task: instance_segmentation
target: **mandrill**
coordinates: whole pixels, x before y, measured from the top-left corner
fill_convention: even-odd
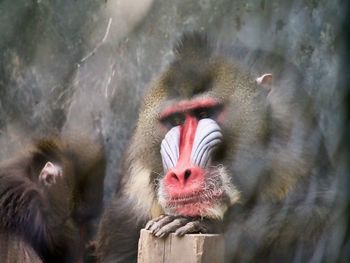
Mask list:
[[[126,154],[121,181],[110,208],[106,210],[100,225],[97,243],[97,255],[99,262],[135,262],[140,228],[147,228],[157,237],[161,238],[173,232],[179,236],[189,233],[223,233],[225,237],[227,262],[305,262],[327,256],[325,234],[330,226],[333,197],[330,163],[326,153],[310,99],[300,86],[301,78],[295,68],[276,55],[260,51],[249,52],[245,50],[229,52],[223,48],[216,48],[206,36],[198,33],[185,33],[174,47],[175,58],[164,72],[154,82],[146,94],[135,132]],[[238,52],[241,58],[234,59]]]

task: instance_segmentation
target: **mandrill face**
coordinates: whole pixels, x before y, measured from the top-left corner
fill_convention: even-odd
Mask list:
[[[258,88],[254,79],[241,68],[219,55],[213,54],[204,40],[196,36],[185,37],[176,50],[176,59],[155,82],[144,102],[144,108],[140,117],[143,121],[138,124],[139,138],[147,138],[147,143],[140,139],[134,141],[139,148],[138,154],[143,163],[144,170],[151,175],[148,182],[145,176],[138,180],[133,180],[132,189],[137,181],[152,185],[151,197],[148,203],[151,208],[156,203],[161,213],[174,216],[221,219],[229,207],[245,199],[244,193],[249,193],[252,178],[260,175],[254,170],[256,161],[265,157],[262,151],[258,151],[261,144],[265,142],[265,124],[266,102],[264,90]],[[149,195],[144,187],[144,196],[137,202],[142,203]],[[142,192],[138,189],[133,195],[140,197]],[[134,169],[141,175],[140,169]],[[138,159],[133,156],[130,160]],[[156,194],[152,194],[155,188]]]
[[[159,181],[158,192],[158,199],[160,204],[166,213],[172,215],[178,215],[195,217],[222,218],[227,208],[237,201],[239,197],[238,192],[230,181],[227,173],[223,165],[218,157],[218,153],[223,145],[223,133],[218,121],[223,112],[223,105],[214,99],[198,99],[183,102],[165,109],[161,115],[160,121],[168,130],[161,144],[160,150],[164,171],[164,177]]]

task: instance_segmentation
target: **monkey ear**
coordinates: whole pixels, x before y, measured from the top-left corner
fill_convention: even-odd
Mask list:
[[[267,73],[262,75],[259,77],[255,79],[257,80],[255,80],[258,85],[269,86],[272,84],[273,80],[273,75],[271,73]]]
[[[41,171],[39,175],[39,181],[46,186],[49,186],[56,183],[56,177],[62,176],[62,169],[57,165],[50,162],[47,162],[44,167]]]

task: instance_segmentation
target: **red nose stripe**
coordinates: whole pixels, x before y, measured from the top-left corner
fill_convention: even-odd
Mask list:
[[[181,126],[180,131],[179,155],[179,159],[176,168],[181,168],[188,167],[191,163],[190,159],[194,140],[197,127],[199,121],[195,118],[190,116],[186,116],[186,118],[185,123]]]

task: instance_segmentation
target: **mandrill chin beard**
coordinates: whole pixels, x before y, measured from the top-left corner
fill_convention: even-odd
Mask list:
[[[169,215],[179,216],[198,217],[222,220],[228,208],[240,200],[240,192],[234,187],[226,170],[221,164],[216,166],[210,166],[205,170],[204,179],[201,183],[201,185],[197,190],[190,193],[174,195],[169,194],[164,178],[159,181],[157,192],[157,198],[165,213]]]

